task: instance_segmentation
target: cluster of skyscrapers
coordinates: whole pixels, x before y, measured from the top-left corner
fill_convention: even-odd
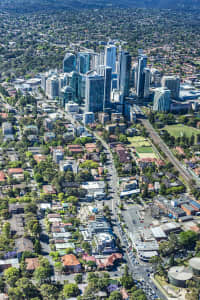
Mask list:
[[[62,106],[71,101],[79,103],[85,103],[85,113],[109,112],[109,110],[115,109],[121,112],[126,111],[125,104],[129,101],[131,97],[143,101],[150,99],[154,95],[154,102],[153,109],[161,111],[169,111],[171,98],[175,99],[179,99],[180,79],[173,76],[164,76],[161,81],[160,71],[153,69],[147,68],[147,57],[142,50],[138,50],[138,58],[137,63],[132,66],[132,59],[129,52],[123,50],[120,45],[118,48],[114,43],[109,42],[105,47],[104,51],[97,53],[91,50],[75,53],[70,52],[66,53],[63,62],[63,74],[56,71],[51,71],[42,75],[42,87],[46,95],[50,99],[59,99]],[[157,89],[152,91],[150,88],[152,86]]]
[[[58,98],[63,106],[68,102],[72,100],[80,103],[85,101],[85,112],[94,112],[92,113],[106,111],[112,108],[114,104],[112,100],[117,98],[122,106],[125,97],[129,96],[130,84],[131,62],[131,58],[130,54],[114,44],[109,43],[105,47],[105,51],[98,53],[88,50],[88,52],[66,53],[63,62],[63,73],[59,74],[55,71],[42,75],[42,87],[46,95],[50,99],[54,99]]]

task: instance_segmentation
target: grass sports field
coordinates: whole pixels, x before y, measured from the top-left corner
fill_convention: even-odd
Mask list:
[[[165,128],[163,129],[168,131],[170,135],[174,136],[175,138],[183,136],[185,134],[186,137],[191,137],[192,135],[197,136],[195,135],[200,134],[200,130],[192,127],[187,126],[180,124],[176,124],[178,125],[170,125],[163,127]]]
[[[136,147],[136,151],[139,153],[153,153],[154,152],[152,148],[153,147],[148,146],[146,147]]]
[[[131,146],[136,147],[134,148],[139,147],[146,147],[151,146],[148,140],[141,136],[137,136],[133,137],[128,137],[128,141],[130,142]]]
[[[155,154],[150,142],[145,138],[141,136],[136,136],[134,137],[128,137],[128,141],[130,142],[130,146],[135,148],[138,156],[140,158],[155,158],[157,157],[156,154]]]

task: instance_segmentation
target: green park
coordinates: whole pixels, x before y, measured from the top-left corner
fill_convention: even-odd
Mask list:
[[[164,127],[164,130],[167,130],[169,134],[175,137],[175,138],[182,137],[184,135],[189,138],[190,138],[193,134],[196,138],[199,133],[200,135],[200,130],[195,128],[180,124],[176,124],[178,125],[168,125]]]

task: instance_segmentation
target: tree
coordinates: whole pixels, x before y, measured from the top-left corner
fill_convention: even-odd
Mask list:
[[[58,295],[59,291],[57,287],[55,285],[51,284],[52,285],[48,284],[42,284],[40,288],[40,291],[42,296],[44,300],[54,300],[58,299]]]
[[[127,137],[125,136],[127,135],[121,134],[119,136],[119,140],[121,143],[125,143],[125,145],[128,141]]]
[[[179,240],[181,245],[186,248],[190,249],[194,249],[194,248],[196,244],[197,239],[198,241],[198,234],[190,230],[189,231],[183,232],[182,231],[179,235]]]
[[[74,278],[75,282],[78,284],[82,283],[83,278],[82,274],[76,274]]]
[[[199,254],[200,252],[200,241],[197,241],[196,244],[195,248],[196,254]]]
[[[161,183],[160,188],[160,193],[161,195],[165,195],[166,193],[166,187],[164,183]]]
[[[51,275],[51,271],[50,266],[42,266],[40,261],[40,265],[34,272],[34,277],[36,281],[40,284],[50,280]]]
[[[174,266],[175,264],[174,256],[173,253],[170,257],[169,262],[170,267]]]
[[[76,296],[80,295],[80,291],[77,285],[78,284],[69,283],[67,284],[65,284],[63,289],[63,293],[64,297],[78,297]]]
[[[109,278],[99,278],[98,282],[98,286],[100,290],[105,291],[109,284]]]
[[[37,173],[35,173],[34,178],[37,183],[39,183],[43,182],[43,178],[41,174]]]
[[[121,293],[119,291],[115,291],[111,293],[108,299],[109,300],[122,300],[123,299]]]
[[[37,238],[34,245],[34,251],[38,254],[40,254],[42,249],[41,246],[40,242]]]
[[[25,208],[25,210],[24,208],[25,213],[31,213],[36,214],[37,212],[37,205],[34,203],[28,203]]]
[[[107,157],[105,153],[104,152],[100,154],[100,160],[102,164],[105,164],[107,160]]]
[[[158,256],[153,256],[152,258],[151,256],[150,263],[156,265],[157,265],[161,263],[162,261],[162,259]]]
[[[92,269],[96,268],[96,266],[97,266],[95,261],[88,261],[87,264],[87,266],[91,268]]]
[[[87,241],[83,241],[85,242],[82,242],[81,246],[86,252],[90,254],[91,252],[91,247],[90,243],[87,242]]]
[[[88,274],[88,279],[87,277],[88,281],[88,282],[92,282],[93,280],[98,281],[99,277],[99,274],[97,273],[92,272]]]
[[[148,186],[149,185],[145,184],[142,194],[142,197],[145,198],[148,196]]]
[[[61,262],[55,262],[54,267],[55,271],[59,273],[60,274],[61,274],[63,270],[63,266]]]
[[[92,177],[90,172],[87,170],[81,170],[83,171],[79,171],[75,178],[76,182],[82,182],[91,180]]]
[[[128,267],[126,266],[125,265],[124,273],[122,277],[121,278],[121,283],[124,288],[129,289],[133,286],[134,282],[132,277],[129,273],[128,271]]]
[[[67,202],[69,202],[75,205],[78,203],[78,198],[75,196],[71,196],[67,197]]]
[[[65,250],[66,254],[73,254],[74,253],[74,249],[72,248],[68,248]]]
[[[132,293],[131,296],[131,300],[147,300],[147,298],[143,291],[144,290],[138,289]]]
[[[9,299],[12,300],[21,300],[25,297],[23,297],[23,293],[19,287],[11,287],[10,289],[9,287],[8,293]]]
[[[89,282],[89,283],[85,289],[84,292],[83,299],[95,299],[95,294],[97,290],[97,285],[93,282]]]
[[[11,268],[6,269],[4,273],[4,278],[5,276],[6,283],[12,287],[14,287],[16,282],[19,278],[20,276],[19,271],[18,269],[14,267],[9,267]]]
[[[24,298],[27,299],[32,299],[32,297],[34,297],[38,295],[38,292],[36,288],[33,284],[30,279],[23,277],[19,279],[16,283],[17,288],[19,288],[20,289],[22,293]]]
[[[2,232],[5,236],[6,238],[10,238],[10,227],[11,227],[9,222],[5,222],[7,223],[4,223],[3,227]]]
[[[2,276],[0,278],[0,293],[4,293],[5,285],[5,283]]]

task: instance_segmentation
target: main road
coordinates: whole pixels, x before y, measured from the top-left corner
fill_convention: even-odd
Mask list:
[[[146,129],[153,141],[155,145],[158,145],[163,152],[167,157],[168,159],[174,166],[178,171],[186,183],[190,184],[192,180],[195,180],[197,182],[196,178],[191,175],[184,167],[180,161],[175,157],[169,148],[162,139],[159,135],[155,130],[148,120],[146,119],[141,118],[140,120]]]
[[[112,197],[111,200],[111,207],[114,218],[116,222],[116,226],[114,226],[114,231],[120,239],[122,244],[125,248],[125,257],[128,264],[129,269],[133,277],[133,279],[137,278],[141,280],[143,278],[143,286],[140,287],[145,291],[145,295],[147,293],[146,289],[149,288],[155,296],[157,294],[160,299],[166,299],[165,295],[159,290],[157,288],[154,283],[149,276],[148,273],[149,265],[143,265],[136,257],[130,249],[128,239],[126,235],[122,229],[117,213],[118,213],[118,205],[120,201],[119,192],[119,178],[115,167],[113,155],[108,144],[95,132],[89,129],[86,129],[91,132],[91,134],[95,136],[95,138],[101,142],[106,151],[108,162],[107,168],[110,176],[110,180],[109,185]],[[74,120],[72,116],[68,113],[61,109],[58,109],[58,112],[62,113],[74,126],[79,126],[81,125],[78,121]],[[151,295],[147,295],[147,299],[151,300],[155,297]]]

